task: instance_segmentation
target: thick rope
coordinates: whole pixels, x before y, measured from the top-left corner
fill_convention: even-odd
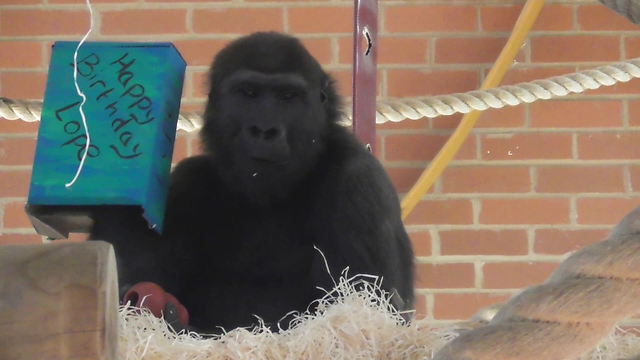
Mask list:
[[[635,24],[640,24],[640,0],[599,0],[602,4],[608,7],[624,17]]]
[[[574,359],[597,346],[600,340],[609,334],[620,320],[640,313],[640,206],[626,216],[613,230],[607,239],[578,251],[565,260],[544,284],[528,288],[514,296],[500,309],[486,326],[481,326],[482,318],[477,326],[472,326],[438,352],[432,360],[504,360]]]
[[[23,100],[16,100],[0,97],[0,117],[10,120],[17,120],[19,119],[28,122],[33,122],[40,121],[43,102],[41,101]],[[182,111],[179,115],[178,122],[178,129],[184,130],[188,132],[193,132],[199,130],[202,126],[202,116],[196,112],[186,112]]]
[[[451,115],[457,113],[468,113],[474,110],[482,111],[492,108],[499,108],[553,98],[600,88],[602,86],[611,86],[619,82],[627,82],[634,78],[640,77],[640,57],[626,62],[615,63],[597,68],[535,81],[485,90],[476,90],[471,92],[412,99],[385,100],[377,103],[376,123],[399,122],[405,119],[415,120],[424,117],[432,118],[444,115]],[[14,100],[0,97],[0,116],[10,120],[20,119],[29,122],[39,121],[42,109],[42,101]],[[190,132],[199,130],[202,125],[202,116],[196,112],[181,112],[178,121],[178,129]],[[346,126],[351,125],[352,119],[349,114],[341,122]]]

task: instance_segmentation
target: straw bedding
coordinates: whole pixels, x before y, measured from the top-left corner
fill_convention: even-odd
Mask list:
[[[431,326],[428,319],[415,320],[407,325],[400,314],[390,308],[389,295],[381,292],[378,283],[348,281],[343,277],[333,290],[320,300],[317,311],[297,314],[291,329],[276,334],[262,328],[252,330],[236,329],[218,337],[205,338],[195,334],[174,334],[163,320],[156,318],[147,311],[124,306],[120,310],[120,338],[119,349],[120,359],[134,360],[143,359],[155,360],[202,359],[400,359],[430,359],[435,352],[447,342],[456,337],[463,327],[455,325],[444,327]],[[640,353],[640,339],[635,332],[618,330],[608,337],[595,349],[583,356],[580,360],[612,360],[627,359]]]

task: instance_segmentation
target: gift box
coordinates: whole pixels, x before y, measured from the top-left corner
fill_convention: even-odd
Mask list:
[[[74,79],[74,56],[78,43],[64,41],[53,45],[34,160],[26,211],[36,231],[53,239],[66,238],[70,232],[89,232],[91,221],[91,208],[97,206],[140,206],[150,227],[161,233],[169,183],[169,178],[186,66],[185,61],[171,43],[84,42],[77,53],[77,84],[86,97],[83,109],[90,139],[89,147],[77,179],[69,186],[79,169],[87,144],[87,136],[80,111],[83,99],[77,94]]]

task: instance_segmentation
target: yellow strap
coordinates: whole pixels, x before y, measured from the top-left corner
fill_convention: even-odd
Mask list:
[[[473,111],[464,116],[460,124],[444,146],[436,156],[401,203],[402,212],[403,221],[415,207],[423,196],[433,184],[453,158],[473,128],[481,112]],[[480,89],[494,88],[499,85],[525,41],[546,0],[528,0],[523,9],[516,23],[509,39],[482,85]]]

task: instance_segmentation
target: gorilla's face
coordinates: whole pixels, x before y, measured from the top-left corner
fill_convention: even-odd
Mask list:
[[[271,178],[291,177],[292,173],[302,173],[313,164],[314,160],[323,147],[324,137],[328,130],[328,124],[325,106],[326,95],[319,86],[310,86],[304,77],[296,73],[274,74],[267,74],[249,70],[239,70],[221,81],[216,96],[210,99],[207,131],[215,144],[213,150],[225,163],[240,176],[263,176],[267,175]]]
[[[282,34],[266,33],[257,33],[234,42],[218,54],[211,68],[209,100],[205,112],[205,122],[201,132],[201,138],[205,152],[212,154],[222,175],[229,183],[242,189],[243,193],[255,192],[269,196],[284,193],[312,169],[324,148],[331,124],[338,119],[339,98],[335,91],[332,79],[325,73],[317,62],[296,39]]]
[[[235,73],[222,81],[220,88],[220,100],[216,108],[217,118],[213,127],[225,137],[219,138],[221,145],[229,150],[229,155],[238,166],[246,166],[250,169],[263,170],[273,168],[300,167],[297,163],[317,151],[327,126],[323,103],[323,92],[309,86],[304,78],[297,74],[265,74],[249,70],[243,70]]]

